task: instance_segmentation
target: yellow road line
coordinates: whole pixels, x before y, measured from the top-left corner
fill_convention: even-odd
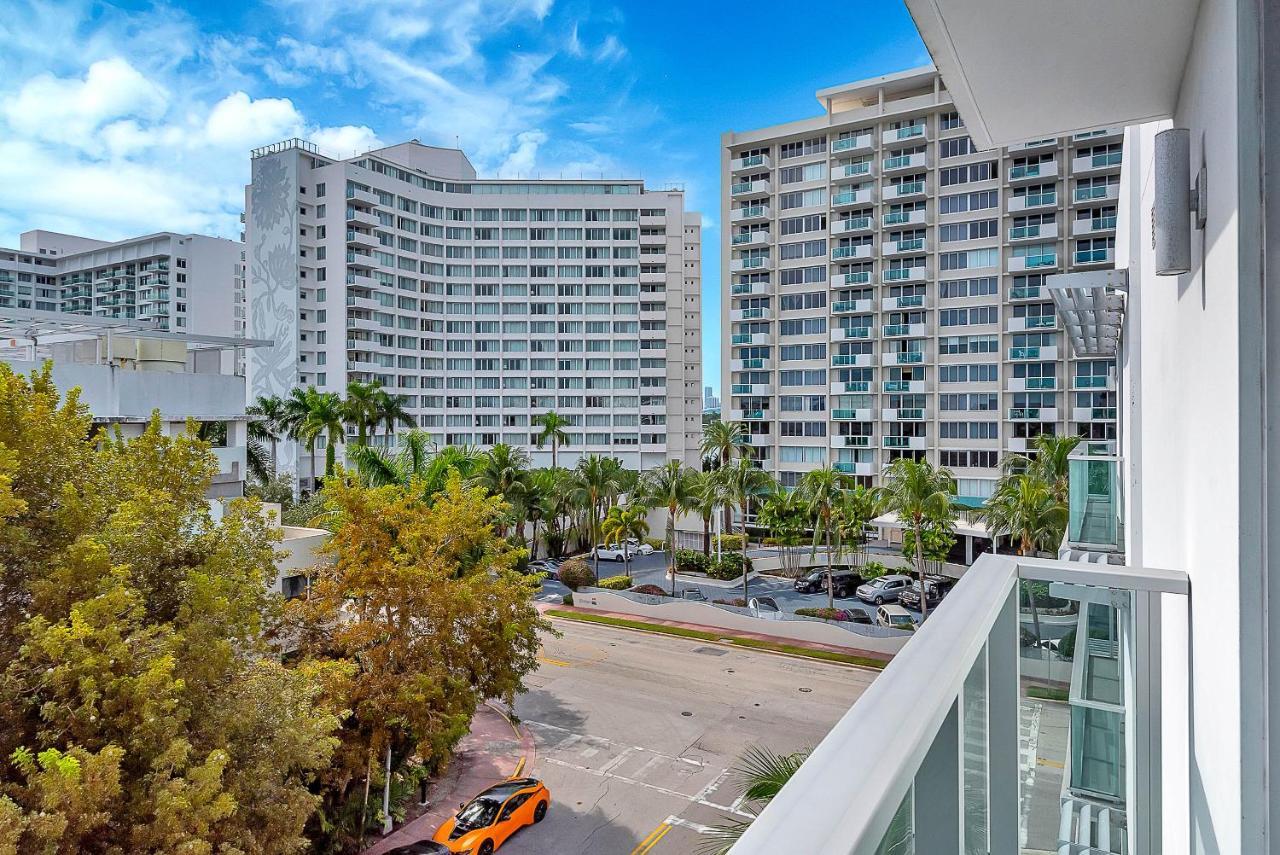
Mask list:
[[[643,840],[632,851],[631,855],[644,855],[652,850],[655,845],[669,832],[672,826],[665,821],[660,824]]]
[[[1063,769],[1065,765],[1061,762],[1041,757],[1037,757],[1037,765],[1045,766],[1058,769]]]
[[[571,663],[561,660],[548,658],[540,656],[536,658],[540,662],[561,667],[571,667]]]

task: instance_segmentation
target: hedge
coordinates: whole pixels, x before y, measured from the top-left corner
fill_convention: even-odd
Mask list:
[[[560,581],[571,590],[575,591],[581,586],[593,584],[595,576],[587,562],[580,558],[566,560],[559,570]]]
[[[712,539],[712,551],[719,549],[741,551],[745,548],[745,536],[741,534],[717,534]]]
[[[803,607],[795,610],[795,614],[802,616],[821,618],[826,620],[845,621],[850,621],[852,617],[848,610],[843,609]]]
[[[705,572],[711,559],[698,550],[682,549],[677,549],[675,553],[675,564],[677,572]]]
[[[718,580],[731,580],[740,578],[743,574],[744,559],[741,552],[726,552],[718,557],[713,555],[704,572],[711,578]],[[750,567],[749,561],[746,566]]]
[[[624,575],[618,575],[601,579],[597,584],[596,587],[612,590],[625,590],[631,587],[632,583],[632,577]]]

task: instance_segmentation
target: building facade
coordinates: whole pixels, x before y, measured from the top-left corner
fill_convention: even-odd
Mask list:
[[[1023,452],[1038,433],[1079,433],[1098,443],[1116,439],[1115,360],[1074,358],[1044,284],[1050,273],[1113,267],[1123,128],[1036,140],[990,151],[977,149],[936,70],[927,67],[818,91],[824,112],[818,117],[758,130],[725,133],[722,143],[723,376],[726,418],[744,422],[755,456],[787,486],[794,486],[806,471],[831,464],[870,486],[886,464],[899,457],[926,458],[955,472],[960,495],[976,502],[990,495],[1006,452]]]
[[[243,245],[236,241],[200,235],[165,232],[117,241],[107,241],[35,229],[21,234],[18,249],[0,248],[0,309],[21,309],[70,313],[102,319],[142,321],[159,330],[223,336],[243,336],[246,330],[243,309]]]
[[[683,192],[647,189],[641,181],[480,180],[463,152],[407,142],[343,161],[325,157],[308,143],[293,140],[254,151],[246,204],[250,334],[277,342],[248,356],[252,394],[285,395],[297,385],[342,392],[349,380],[376,382],[405,399],[416,425],[441,445],[514,445],[528,449],[539,466],[551,463],[551,448],[537,449],[535,417],[553,410],[570,420],[569,440],[558,453],[560,466],[588,453],[618,456],[628,468],[645,469],[672,457],[696,463],[702,404],[700,320],[700,219],[684,209]],[[281,464],[305,479],[311,467],[295,459]]]

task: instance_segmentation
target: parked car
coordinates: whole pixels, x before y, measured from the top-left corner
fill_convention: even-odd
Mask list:
[[[911,582],[909,576],[898,574],[889,574],[878,578],[859,586],[856,590],[856,595],[861,601],[873,603],[878,606],[887,602],[896,602],[901,594]]]
[[[708,599],[700,589],[684,589],[682,593],[682,598],[686,600],[695,601],[705,601]]]
[[[630,551],[633,555],[637,554],[642,555],[650,555],[654,553],[654,548],[647,543],[640,542],[637,538],[629,538],[626,542]]]
[[[385,855],[448,855],[451,851],[446,845],[432,841],[420,841],[403,846],[397,847],[388,851]]]
[[[925,576],[926,600],[927,606],[931,609],[937,606],[954,585],[957,580],[947,577],[935,575]],[[914,580],[901,594],[898,601],[903,606],[918,610],[920,609],[920,584],[918,580]]]
[[[832,571],[832,583],[834,596],[842,598],[848,596],[860,586],[863,581],[860,575],[848,567],[835,566]],[[817,569],[794,581],[794,587],[797,592],[806,593],[825,593],[827,588],[825,568]]]
[[[490,855],[517,831],[525,826],[540,822],[545,817],[550,801],[549,789],[540,781],[533,778],[518,778],[504,781],[483,791],[469,802],[461,804],[458,813],[441,824],[433,837],[434,842],[445,845],[448,852],[472,855]]]
[[[620,545],[613,544],[607,545],[597,545],[594,551],[596,558],[601,561],[605,561],[609,560],[621,562],[626,560],[626,553]]]
[[[550,575],[551,571],[551,567],[546,561],[540,560],[530,561],[526,566],[525,572],[530,575],[542,573]]]
[[[877,624],[884,627],[903,629],[912,629],[916,625],[913,616],[902,607],[898,605],[882,605],[877,608],[876,619]]]
[[[850,608],[845,610],[848,616],[848,621],[854,623],[865,625],[871,625],[873,622],[871,616],[860,608]]]

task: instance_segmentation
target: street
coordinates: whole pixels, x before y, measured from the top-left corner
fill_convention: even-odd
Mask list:
[[[537,754],[529,773],[546,781],[554,800],[545,821],[516,835],[501,851],[513,855],[599,853],[696,853],[701,830],[744,814],[738,792],[727,771],[747,746],[758,743],[781,753],[814,747],[876,676],[871,671],[617,629],[556,621],[563,638],[546,638],[539,670],[528,679],[530,690],[517,701],[516,712],[535,737]]]

